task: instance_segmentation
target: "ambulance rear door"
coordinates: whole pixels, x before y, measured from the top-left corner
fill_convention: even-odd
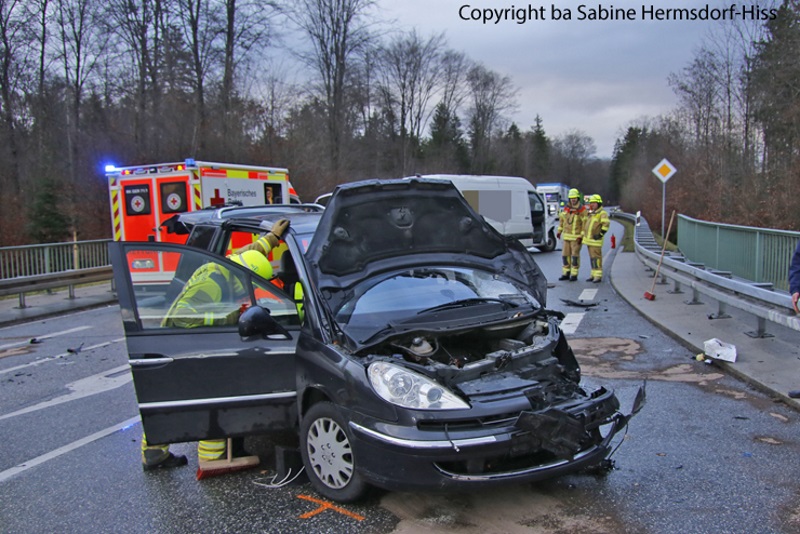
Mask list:
[[[117,178],[119,193],[116,201],[121,205],[111,208],[115,218],[119,217],[118,228],[115,232],[115,241],[132,241],[185,242],[186,236],[168,233],[162,226],[163,222],[177,214],[192,210],[194,196],[198,197],[196,204],[199,204],[199,187],[197,195],[190,193],[190,173],[182,172],[178,174],[158,175],[128,176]]]

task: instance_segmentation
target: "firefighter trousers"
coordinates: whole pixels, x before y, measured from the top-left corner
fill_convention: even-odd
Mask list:
[[[591,275],[594,280],[601,280],[603,275],[602,256],[602,245],[598,246],[586,245],[589,253],[591,268]]]
[[[580,256],[581,244],[576,240],[564,240],[562,250],[562,275],[577,276],[579,271],[580,263]]]

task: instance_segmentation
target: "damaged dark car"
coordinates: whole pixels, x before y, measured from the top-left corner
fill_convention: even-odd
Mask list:
[[[133,375],[145,433],[153,444],[251,435],[289,428],[298,430],[301,455],[312,484],[324,496],[344,503],[360,498],[370,485],[392,490],[461,488],[534,481],[604,464],[611,451],[611,440],[644,404],[644,390],[640,389],[630,413],[623,413],[613,391],[582,385],[580,368],[559,326],[562,314],[546,309],[546,281],[530,254],[518,242],[502,237],[473,210],[450,182],[428,179],[359,182],[338,186],[324,212],[268,213],[194,222],[186,246],[157,243],[114,243],[111,248]],[[239,317],[238,323],[185,329],[164,326],[164,313],[195,268],[212,262],[229,271],[238,289],[228,302],[213,304]],[[274,279],[263,279],[224,257],[238,242],[256,239],[283,217],[291,222],[279,248],[271,251]]]

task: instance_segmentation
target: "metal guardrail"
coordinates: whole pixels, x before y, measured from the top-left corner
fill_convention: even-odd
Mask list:
[[[20,308],[26,308],[25,293],[65,287],[69,287],[69,298],[75,299],[75,285],[111,280],[112,274],[108,252],[108,244],[111,240],[80,241],[9,247],[0,247],[0,296],[18,295]]]
[[[668,277],[674,284],[673,293],[682,293],[682,285],[692,290],[693,296],[691,301],[686,301],[687,305],[700,304],[699,295],[703,294],[717,301],[719,306],[716,318],[728,317],[725,309],[728,305],[742,310],[754,316],[757,321],[756,331],[746,333],[752,337],[769,337],[766,328],[766,320],[800,332],[800,318],[794,313],[790,296],[787,292],[773,290],[773,284],[734,279],[731,272],[707,269],[703,264],[689,262],[683,255],[667,252],[664,256],[659,272],[664,283]],[[646,221],[633,215],[617,212],[612,217],[623,218],[635,224],[634,238],[636,255],[649,267],[656,269],[661,256],[662,248],[656,241]]]
[[[800,232],[769,229],[709,222],[691,218],[684,215],[678,215],[678,247],[687,258],[711,268],[728,270],[735,276],[756,282],[771,283],[777,289],[788,290],[787,270],[800,236]]]
[[[111,280],[113,275],[111,266],[74,270],[31,276],[18,277],[10,279],[0,280],[0,297],[16,294],[19,296],[19,308],[26,308],[25,297],[26,293],[64,287],[69,287],[69,299],[75,299],[75,285]]]
[[[66,271],[109,266],[108,245],[110,239],[103,240],[79,241],[8,247],[0,247],[0,280],[22,277],[35,276]]]

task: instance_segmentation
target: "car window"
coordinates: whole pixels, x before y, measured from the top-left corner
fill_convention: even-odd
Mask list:
[[[529,193],[530,210],[533,212],[544,212],[544,206],[539,195],[533,193]]]
[[[268,309],[277,321],[287,326],[299,324],[295,303],[272,283],[246,275],[246,271],[223,260],[189,250],[178,252],[166,251],[138,250],[134,248],[127,251],[136,308],[142,328],[146,330],[172,328],[214,328],[235,326],[243,307],[259,304]],[[173,271],[159,267],[171,265],[178,266]]]
[[[189,237],[186,242],[186,245],[201,249],[207,250],[216,231],[215,227],[203,226],[195,226],[192,230]]]
[[[235,230],[231,232],[227,246],[227,253],[229,254],[233,251],[257,241],[262,234],[248,231]]]

